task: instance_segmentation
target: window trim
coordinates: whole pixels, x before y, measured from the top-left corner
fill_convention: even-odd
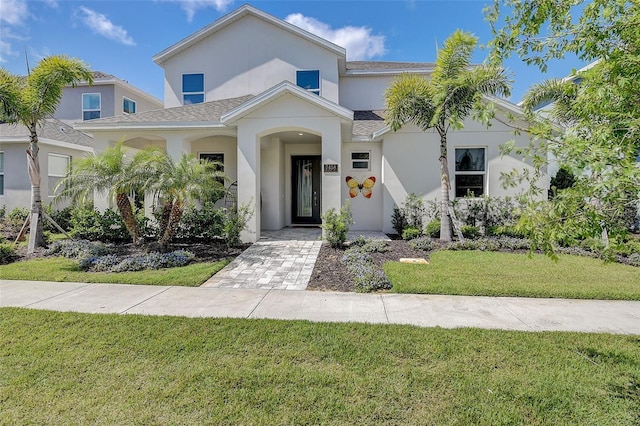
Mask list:
[[[354,150],[349,152],[350,166],[351,170],[356,171],[371,171],[371,150]],[[354,159],[353,156],[355,154],[368,154],[368,159],[364,160],[365,159]],[[354,162],[364,162],[367,161],[367,168],[358,167],[354,167]]]
[[[81,99],[82,113],[83,121],[102,118],[101,110],[102,104],[101,97],[101,93],[97,92],[85,92],[87,93],[82,93]],[[99,108],[97,109],[85,109],[84,106],[84,99],[85,95],[97,95],[99,100]],[[87,112],[95,112],[96,110],[99,114],[99,117],[87,119],[84,118],[84,113]]]
[[[206,95],[205,91],[206,85],[206,77],[204,72],[191,72],[187,73],[181,73],[181,81],[182,105],[191,105],[185,103],[185,95],[202,95],[202,102],[197,102],[194,104],[200,103],[204,103],[206,100]],[[184,75],[202,75],[202,91],[185,92],[184,87]],[[195,103],[190,103],[193,104]]]
[[[321,73],[320,69],[300,69],[296,70],[296,85],[309,92],[317,95],[320,96],[322,92],[322,82]],[[308,89],[303,87],[298,84],[298,73],[301,72],[306,72],[309,71],[317,71],[318,75],[318,88],[316,89]]]
[[[136,101],[125,96],[123,96],[123,114],[133,114],[137,113],[137,101]],[[134,108],[133,107],[134,111],[133,112],[129,112],[125,111],[125,105],[126,101],[128,101],[132,103]]]
[[[47,158],[48,163],[47,164],[47,173],[48,185],[47,189],[49,198],[54,198],[58,194],[52,193],[54,194],[48,193],[51,186],[49,179],[50,177],[59,178],[63,178],[67,176],[67,171],[70,166],[72,162],[72,155],[53,153],[48,153]],[[52,157],[65,158],[67,161],[67,165],[65,171],[62,175],[56,174],[52,174],[49,165],[49,158]]]
[[[474,194],[474,198],[480,198],[488,193],[487,183],[488,169],[488,146],[471,146],[463,145],[461,146],[454,146],[453,154],[454,154],[453,162],[454,176],[453,194],[454,198],[463,198],[467,196],[458,197],[457,195],[458,176],[471,176],[482,175],[483,178],[482,183],[482,194],[478,195]],[[477,170],[459,171],[455,169],[456,157],[456,151],[465,149],[480,149],[484,150],[484,161],[483,170]]]

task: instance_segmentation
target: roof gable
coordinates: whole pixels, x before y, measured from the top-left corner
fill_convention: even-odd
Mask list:
[[[224,28],[248,15],[250,15],[262,20],[290,33],[303,38],[335,54],[344,59],[346,55],[345,49],[326,40],[291,24],[248,5],[243,6],[228,14],[222,17],[198,31],[167,48],[154,56],[153,60],[156,64],[161,65],[172,57],[205,39]]]
[[[240,119],[285,95],[291,95],[310,103],[339,117],[344,120],[350,121],[353,120],[353,112],[348,109],[299,87],[287,81],[283,82],[269,89],[257,96],[229,111],[220,117],[220,121],[226,125],[230,125]]]

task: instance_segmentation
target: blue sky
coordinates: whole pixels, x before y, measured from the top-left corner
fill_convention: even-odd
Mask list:
[[[473,32],[480,40],[481,45],[491,39],[490,27],[484,20],[482,9],[490,0],[457,1],[413,0],[294,1],[172,0],[83,0],[0,0],[0,65],[13,73],[26,74],[25,50],[32,65],[45,55],[64,54],[82,59],[94,69],[115,75],[161,99],[163,95],[163,70],[151,61],[154,55],[245,3],[313,32],[346,48],[348,60],[365,60],[431,62],[435,60],[436,48],[457,28]],[[551,63],[546,74],[542,74],[534,67],[527,67],[516,57],[506,63],[515,80],[511,100],[517,102],[530,85],[545,78],[566,76],[574,68],[580,68],[585,64],[573,58]],[[478,49],[473,60],[482,63],[488,52]]]

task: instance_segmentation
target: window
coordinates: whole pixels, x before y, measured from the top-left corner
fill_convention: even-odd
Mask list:
[[[98,93],[84,93],[82,96],[83,120],[87,120],[96,119],[101,117],[101,95]]]
[[[124,99],[123,97],[123,112],[129,114],[135,114],[136,112],[136,102],[132,100],[125,97]]]
[[[351,152],[351,168],[359,170],[370,170],[370,152]]]
[[[455,148],[455,197],[462,197],[469,196],[478,197],[484,194],[485,180],[485,148]]]
[[[220,164],[216,169],[217,171],[224,172],[224,153],[200,153],[198,157],[202,160],[207,160],[212,162],[216,162]],[[216,179],[220,184],[224,186],[224,179],[221,177]]]
[[[182,79],[183,105],[186,105],[204,102],[204,74],[200,73],[198,74],[183,74]]]
[[[0,195],[4,195],[4,153],[0,151]]]
[[[296,84],[310,92],[315,94],[320,95],[320,81],[319,70],[303,70],[301,71],[297,71],[296,78]]]
[[[60,187],[56,192],[56,188],[61,179],[65,177],[67,173],[70,164],[71,158],[70,156],[57,154],[48,154],[48,193],[49,197],[53,197],[60,192]]]

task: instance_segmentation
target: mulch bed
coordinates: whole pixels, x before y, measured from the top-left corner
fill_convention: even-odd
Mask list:
[[[349,274],[341,260],[344,253],[344,249],[332,248],[328,243],[323,243],[318,256],[307,290],[326,291],[354,292],[352,276]],[[388,251],[381,253],[373,253],[372,256],[375,261],[381,268],[383,263],[390,261],[399,261],[400,258],[428,258],[428,253],[419,250],[417,251],[411,248],[406,241],[400,240],[391,240],[388,245]]]

